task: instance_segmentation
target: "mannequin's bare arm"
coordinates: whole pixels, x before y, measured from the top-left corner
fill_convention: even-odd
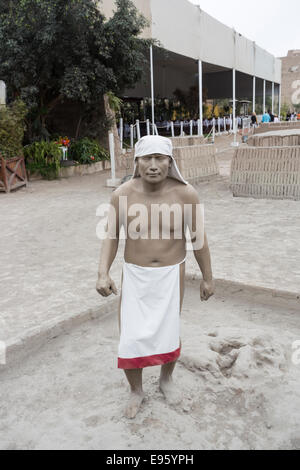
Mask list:
[[[192,218],[188,221],[188,225],[190,232],[192,235],[193,252],[196,260],[202,273],[203,279],[200,285],[200,294],[201,300],[208,300],[214,293],[214,284],[212,272],[210,251],[209,249],[207,237],[202,220],[197,209],[200,203],[198,193],[193,187],[189,186],[187,189],[187,202],[193,206],[192,214]]]
[[[118,251],[119,239],[119,225],[118,202],[118,197],[114,194],[111,200],[111,208],[108,217],[108,222],[106,227],[107,237],[102,243],[100,254],[100,257],[98,273],[98,279],[96,287],[99,294],[105,297],[109,296],[113,293],[117,296],[117,290],[115,285],[109,274],[110,269]]]

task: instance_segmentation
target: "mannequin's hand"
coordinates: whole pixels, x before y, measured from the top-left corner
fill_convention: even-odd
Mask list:
[[[201,301],[207,301],[210,297],[214,295],[215,288],[215,284],[213,280],[208,281],[202,280],[200,284],[200,295]]]
[[[115,284],[108,274],[107,276],[105,276],[99,277],[96,285],[96,289],[99,294],[104,297],[110,296],[113,292],[116,296],[118,293],[117,288],[116,288]]]

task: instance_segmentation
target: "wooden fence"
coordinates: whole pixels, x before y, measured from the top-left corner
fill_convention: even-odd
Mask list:
[[[21,187],[26,186],[27,180],[24,158],[22,157],[15,157],[7,160],[2,157],[0,159],[0,191],[8,193]]]

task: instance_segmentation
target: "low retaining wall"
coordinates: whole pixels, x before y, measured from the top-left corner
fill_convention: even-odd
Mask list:
[[[300,145],[300,132],[299,134],[289,135],[264,135],[262,136],[258,135],[249,137],[247,142],[249,146],[256,147],[276,147],[291,146],[291,147]]]
[[[102,161],[90,164],[82,165],[78,165],[65,167],[61,167],[59,171],[59,177],[62,178],[66,178],[74,176],[82,176],[84,175],[97,173],[102,171],[109,170],[111,167],[110,161],[106,160],[107,161]]]
[[[219,169],[216,157],[216,150],[214,146],[207,144],[209,145],[204,145],[174,148],[174,155],[179,169],[184,179],[192,184],[212,176],[219,175]]]
[[[170,138],[170,139],[172,142],[174,148],[178,147],[193,146],[198,146],[204,144],[204,137],[202,136],[186,136],[182,137],[178,137]]]
[[[285,199],[300,200],[300,147],[270,147],[266,148],[256,147],[245,147],[236,149],[231,166],[231,189],[235,197],[249,197],[265,199]]]
[[[258,134],[263,133],[270,131],[284,130],[293,129],[300,129],[300,121],[296,122],[285,121],[287,122],[271,123],[261,123],[258,128],[254,128],[254,134]]]

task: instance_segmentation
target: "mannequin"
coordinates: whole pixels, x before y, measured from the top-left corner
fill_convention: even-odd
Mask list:
[[[135,150],[135,162],[133,178],[119,187],[112,195],[110,212],[108,216],[107,236],[102,244],[100,257],[98,279],[96,288],[99,294],[105,297],[118,292],[115,285],[109,274],[110,269],[117,253],[121,227],[124,227],[126,238],[119,310],[120,343],[119,348],[118,367],[124,370],[131,389],[129,401],[125,410],[125,416],[130,419],[134,418],[139,410],[144,398],[142,382],[142,372],[145,367],[161,365],[159,387],[168,403],[177,404],[181,399],[179,391],[173,382],[172,375],[181,350],[181,343],[179,333],[180,314],[183,303],[186,248],[185,227],[190,230],[194,256],[202,273],[203,279],[200,284],[200,301],[207,301],[214,293],[210,254],[207,238],[203,225],[197,216],[197,209],[200,203],[197,191],[182,178],[172,154],[172,144],[170,139],[158,136],[145,136],[136,143]],[[191,208],[190,217],[184,218],[186,208]]]

